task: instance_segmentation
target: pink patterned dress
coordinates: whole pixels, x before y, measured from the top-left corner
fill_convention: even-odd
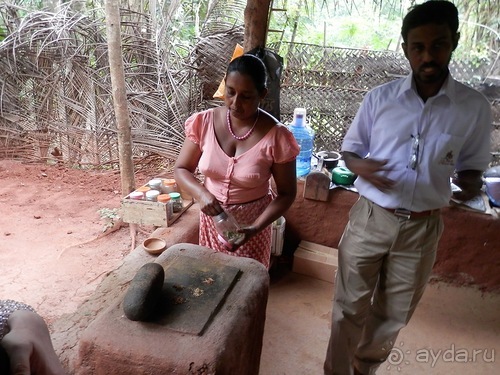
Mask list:
[[[232,213],[240,225],[251,224],[265,209],[273,199],[270,181],[272,176],[271,169],[274,163],[286,163],[295,159],[299,152],[299,148],[292,133],[283,124],[277,124],[254,146],[243,154],[232,157],[227,155],[220,146],[215,134],[212,109],[193,114],[185,123],[186,136],[201,148],[202,153],[198,166],[200,171],[205,177],[204,185],[219,201],[224,209]],[[234,252],[227,251],[217,238],[218,233],[211,217],[200,212],[200,245],[229,254],[238,256],[249,257],[257,260],[269,269],[271,246],[271,225],[262,231]]]

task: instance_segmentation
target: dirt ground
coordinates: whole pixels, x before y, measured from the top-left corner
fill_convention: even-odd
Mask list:
[[[154,228],[140,228],[134,243],[128,226],[112,227],[106,217],[120,207],[121,193],[119,170],[97,171],[87,171],[58,165],[25,163],[9,160],[0,160],[0,265],[0,299],[12,299],[31,304],[50,324],[61,316],[76,311],[77,307],[91,295],[106,275],[121,265],[123,258],[153,232]],[[453,259],[457,259],[458,254],[442,254],[446,259],[438,259],[435,268],[436,277],[455,283],[468,285],[471,277],[465,278],[459,275],[472,275],[480,282],[479,274],[484,274],[488,282],[479,283],[487,290],[498,288],[497,254],[494,250],[484,255],[484,250],[498,245],[484,243],[476,252],[464,248],[463,255],[474,257],[457,271]],[[149,167],[136,173],[136,186],[140,186],[162,172]],[[447,231],[460,231],[460,224],[450,222]],[[472,225],[477,221],[471,216],[465,225]],[[492,228],[498,228],[498,222],[492,220],[489,224]],[[481,230],[477,230],[478,242],[482,244]],[[486,268],[484,263],[476,260],[491,259]],[[457,241],[462,240],[459,235],[448,236]],[[450,246],[456,253],[461,246]],[[442,275],[453,275],[451,279]],[[480,258],[477,251],[483,252]]]
[[[101,172],[79,170],[56,165],[32,164],[0,159],[1,182],[0,187],[0,262],[1,266],[0,299],[13,299],[30,304],[49,324],[64,314],[73,312],[93,292],[105,275],[119,266],[124,258],[133,248],[129,226],[112,227],[113,221],[106,219],[107,215],[113,217],[121,199],[120,177],[118,170]],[[154,171],[144,171],[136,175],[136,185],[143,184],[154,176]],[[135,239],[138,246],[147,236],[147,228],[142,228]]]

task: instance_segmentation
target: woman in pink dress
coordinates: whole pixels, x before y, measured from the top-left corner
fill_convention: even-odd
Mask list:
[[[259,108],[260,101],[267,95],[266,80],[266,68],[260,58],[246,54],[233,60],[228,67],[225,80],[224,106],[193,114],[185,123],[186,138],[174,169],[175,178],[180,187],[192,195],[200,206],[200,245],[229,254],[256,259],[269,269],[271,246],[271,224],[286,212],[295,199],[296,187],[295,159],[299,152],[299,148],[291,132],[270,114]],[[238,223],[242,234],[230,250],[221,242],[212,217],[224,211],[231,213]],[[202,184],[194,175],[197,168],[204,177]],[[271,190],[271,178],[275,180],[276,192]]]

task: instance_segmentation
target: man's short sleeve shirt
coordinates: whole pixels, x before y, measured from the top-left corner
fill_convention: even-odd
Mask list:
[[[484,170],[490,161],[491,105],[484,96],[475,90],[456,81],[450,75],[438,94],[424,102],[417,93],[410,76],[380,86],[367,93],[358,112],[345,137],[341,150],[352,152],[362,157],[388,161],[386,166],[387,171],[381,172],[397,183],[390,192],[382,192],[362,178],[358,178],[355,184],[360,194],[380,205],[389,208],[403,208],[414,211],[421,211],[438,208],[448,205],[451,195],[450,178],[455,170]]]

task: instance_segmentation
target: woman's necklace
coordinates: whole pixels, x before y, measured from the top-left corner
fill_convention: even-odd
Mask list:
[[[230,111],[228,108],[227,113],[227,123],[228,129],[233,138],[239,141],[241,141],[245,140],[250,137],[250,136],[253,132],[259,118],[260,112],[259,108],[258,110],[257,108],[257,117],[254,123],[250,129],[247,133],[240,137],[240,136],[235,135],[234,130],[233,132],[230,116]]]

